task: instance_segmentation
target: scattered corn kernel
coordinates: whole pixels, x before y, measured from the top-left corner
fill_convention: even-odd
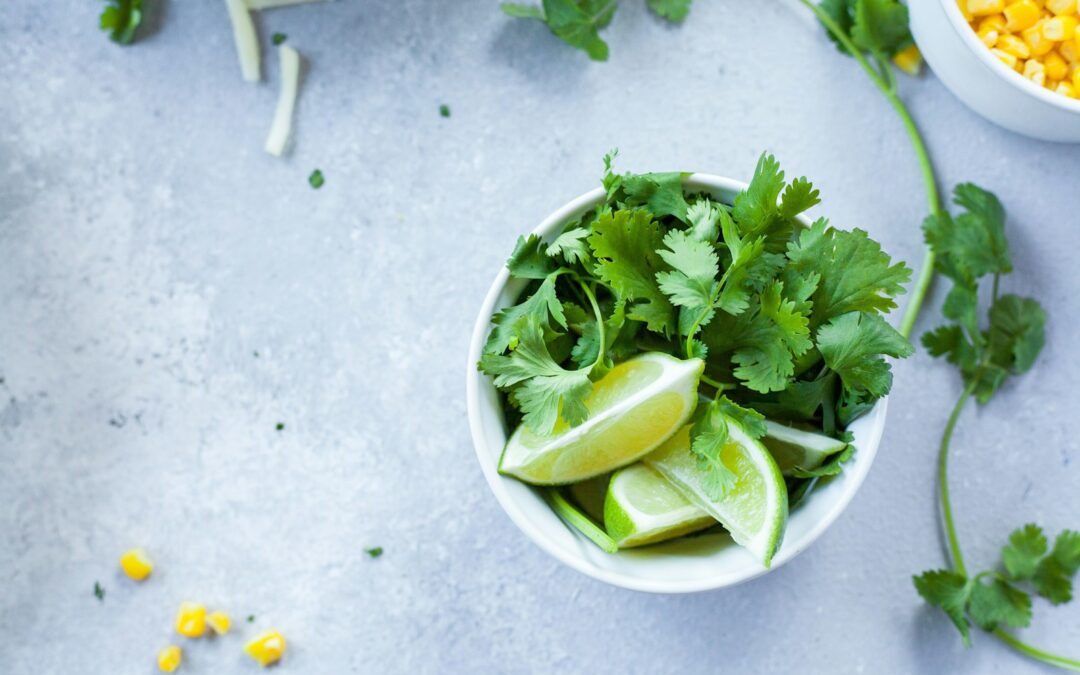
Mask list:
[[[208,615],[206,621],[215,634],[220,635],[224,635],[229,631],[231,624],[231,619],[227,614],[220,610],[216,610]]]
[[[200,604],[188,602],[182,602],[176,620],[176,631],[183,636],[194,638],[200,637],[205,633],[206,625],[206,607]]]
[[[164,648],[158,653],[157,662],[159,669],[164,672],[169,673],[175,672],[181,664],[182,658],[182,653],[180,647],[175,645],[171,645]]]
[[[257,661],[263,668],[280,660],[285,650],[285,638],[275,630],[268,630],[256,636],[244,646],[244,652]]]
[[[1076,14],[1078,5],[1077,0],[1046,0],[1045,4],[1045,8],[1049,10],[1056,15],[1069,15]]]
[[[1033,83],[1064,96],[1080,99],[1080,0],[955,0],[979,39],[995,57]],[[899,68],[905,69],[901,52],[893,59]]]
[[[151,573],[153,569],[153,563],[142,548],[136,548],[127,551],[120,557],[120,565],[125,574],[134,580],[141,581],[147,578]]]
[[[921,53],[916,45],[912,44],[906,48],[896,53],[893,60],[897,67],[909,75],[916,76],[920,73],[923,60]]]
[[[1045,20],[1042,25],[1042,32],[1044,37],[1049,40],[1056,42],[1061,42],[1067,40],[1071,40],[1075,38],[1075,33],[1078,27],[1078,19],[1072,16],[1059,16]]]

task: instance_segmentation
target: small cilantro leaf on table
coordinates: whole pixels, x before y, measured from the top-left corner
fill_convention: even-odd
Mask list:
[[[124,45],[129,45],[134,41],[135,35],[142,19],[142,0],[106,0],[106,5],[99,16],[99,25],[101,29],[109,32],[109,36],[112,41]]]

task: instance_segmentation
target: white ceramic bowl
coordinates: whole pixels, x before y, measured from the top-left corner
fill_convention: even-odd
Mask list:
[[[990,52],[967,23],[954,0],[913,0],[909,3],[911,27],[916,42],[927,62],[941,81],[960,99],[979,114],[1005,128],[1038,139],[1063,142],[1080,142],[1080,100],[1069,98],[1036,85],[1005,65]]]
[[[467,402],[470,427],[476,453],[492,492],[515,524],[542,549],[576,570],[611,584],[635,590],[663,593],[695,592],[730,586],[768,572],[753,557],[722,534],[685,538],[654,546],[607,554],[562,521],[534,488],[497,472],[498,459],[508,437],[497,390],[489,378],[476,370],[491,325],[490,318],[495,311],[514,303],[523,287],[521,280],[511,280],[505,267],[498,274],[479,311],[468,356]],[[784,541],[773,560],[771,569],[776,569],[808,547],[842,513],[862,483],[874,459],[884,427],[887,401],[883,399],[874,409],[851,425],[857,451],[840,476],[818,485],[805,501],[791,512]],[[533,232],[550,241],[567,221],[576,218],[604,200],[604,191],[599,188],[576,198],[546,218]],[[694,174],[683,181],[688,190],[710,192],[716,199],[729,203],[747,184],[707,174]]]

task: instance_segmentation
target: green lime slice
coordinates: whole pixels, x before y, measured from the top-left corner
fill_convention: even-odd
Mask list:
[[[641,463],[637,463],[616,472],[611,479],[604,504],[604,519],[605,529],[621,549],[655,543],[700,530],[715,524],[715,519],[700,508],[686,499],[672,484],[650,467]]]
[[[737,422],[728,421],[729,437],[720,454],[721,462],[736,475],[734,487],[718,500],[711,499],[704,488],[700,469],[690,447],[689,426],[683,428],[643,460],[667,479],[683,496],[720,522],[728,530],[735,542],[749,550],[767,568],[782,540],[788,513],[788,498],[785,484],[776,463],[764,445],[749,436]]]
[[[847,448],[847,443],[824,435],[795,428],[771,421],[766,421],[768,431],[762,442],[771,453],[783,476],[791,476],[795,469],[811,470],[820,467],[828,457]]]
[[[509,439],[500,460],[499,472],[536,485],[562,485],[582,481],[633,463],[665,441],[690,418],[697,403],[697,385],[705,363],[699,359],[681,360],[662,353],[647,353],[619,364],[593,385],[593,391],[586,401],[591,416],[583,423],[571,428],[560,422],[551,436],[539,436],[521,424]]]

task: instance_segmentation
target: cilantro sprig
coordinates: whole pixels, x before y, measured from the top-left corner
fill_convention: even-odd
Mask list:
[[[542,0],[540,5],[516,2],[502,2],[501,7],[504,13],[512,17],[538,20],[546,24],[551,32],[569,45],[585,51],[593,61],[606,61],[609,54],[608,44],[600,37],[599,32],[609,24],[618,6],[618,0]],[[657,15],[670,22],[681,22],[688,14],[692,0],[646,0],[648,7]]]
[[[128,45],[134,41],[135,34],[142,20],[142,0],[105,0],[106,4],[100,15],[99,22],[100,28],[108,32],[111,40],[119,44]]]
[[[906,6],[896,0],[822,0],[821,5],[799,0],[814,13],[841,51],[853,57],[896,110],[912,143],[922,173],[931,213],[923,225],[927,246],[923,267],[901,322],[900,333],[909,337],[936,271],[953,281],[942,311],[949,323],[923,335],[922,343],[932,355],[944,357],[959,370],[966,385],[947,422],[939,449],[939,491],[952,568],[927,571],[914,578],[915,588],[927,602],[942,609],[958,628],[966,645],[970,643],[970,627],[973,622],[1019,652],[1047,664],[1080,671],[1080,661],[1050,653],[1023,642],[1005,629],[1026,627],[1030,622],[1033,592],[1058,605],[1072,598],[1072,578],[1080,565],[1080,534],[1067,530],[1059,534],[1051,550],[1041,528],[1031,523],[1013,532],[1002,552],[1002,567],[969,574],[958,542],[948,487],[948,454],[952,433],[967,402],[973,397],[981,404],[989,400],[1008,378],[1030,370],[1043,347],[1045,314],[1037,300],[1000,293],[1000,277],[1013,271],[1004,232],[1005,210],[993,194],[967,183],[955,189],[955,203],[965,211],[953,217],[942,205],[934,172],[924,141],[899,94],[889,58],[912,43]],[[989,277],[991,284],[986,324],[980,322],[979,282]]]
[[[864,231],[832,229],[823,218],[806,228],[796,218],[819,202],[818,192],[805,177],[788,182],[774,157],[762,155],[749,186],[727,205],[708,194],[685,191],[685,173],[617,174],[613,153],[604,158],[604,203],[570,223],[549,243],[534,235],[520,237],[507,263],[511,276],[527,283],[518,303],[497,312],[479,366],[506,396],[509,417],[541,435],[557,433],[587,421],[593,384],[618,362],[650,350],[705,361],[702,391],[712,403],[699,407],[691,432],[691,446],[708,491],[719,499],[734,483],[734,472],[720,460],[732,420],[753,437],[764,436],[764,412],[774,419],[808,423],[834,436],[888,392],[892,381],[887,357],[906,357],[914,348],[881,317],[893,307],[911,273],[903,263],[894,263]],[[837,473],[848,454],[822,471]]]

